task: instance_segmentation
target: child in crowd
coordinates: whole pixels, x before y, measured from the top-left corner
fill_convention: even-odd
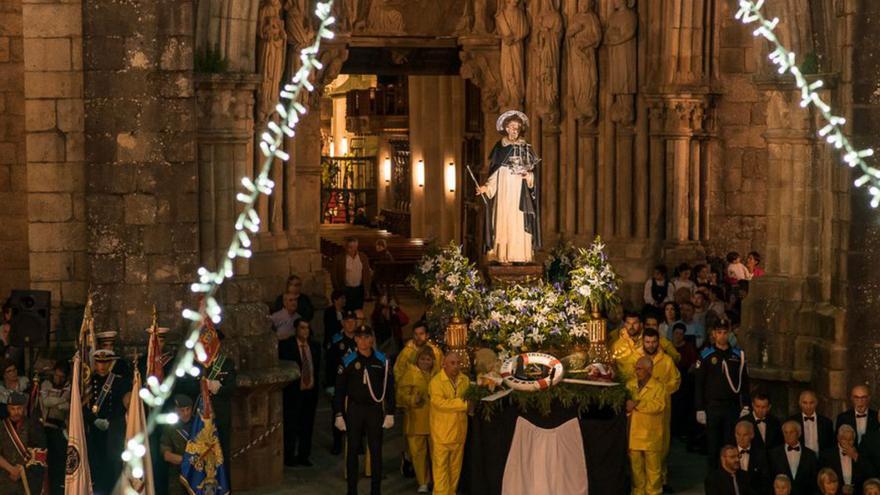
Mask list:
[[[741,280],[749,280],[750,276],[748,269],[742,262],[740,254],[734,251],[729,253],[728,253],[726,258],[728,263],[727,272],[728,283],[735,285]]]

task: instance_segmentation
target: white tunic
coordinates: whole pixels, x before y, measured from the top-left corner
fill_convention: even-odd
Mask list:
[[[489,259],[493,259],[503,263],[510,262],[531,262],[533,258],[532,243],[532,235],[525,231],[524,213],[520,210],[520,197],[522,189],[523,176],[512,173],[510,168],[502,166],[490,176],[487,182],[487,196],[495,199],[495,238],[493,247],[489,254]],[[529,187],[534,187],[534,174],[530,171],[526,178]]]

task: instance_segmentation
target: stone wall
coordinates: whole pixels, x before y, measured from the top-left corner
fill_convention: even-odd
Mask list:
[[[88,261],[96,307],[96,325],[121,329],[123,340],[146,340],[142,330],[149,325],[152,303],[158,306],[161,324],[178,324],[181,306],[195,304],[188,288],[199,260],[195,103],[193,76],[193,3],[173,0],[152,0],[122,3],[89,2],[83,10],[85,68],[84,72],[86,121],[85,127]]]
[[[0,258],[0,293],[4,297],[12,289],[29,287],[28,269],[29,265],[28,251],[27,204],[26,192],[24,121],[24,61],[22,34],[22,0],[4,0],[0,5],[0,202],[3,206],[0,210],[0,250],[3,254]]]

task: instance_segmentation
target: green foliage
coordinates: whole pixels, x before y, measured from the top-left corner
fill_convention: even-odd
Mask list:
[[[600,409],[609,407],[618,413],[624,409],[626,401],[629,397],[629,391],[622,385],[607,387],[580,385],[563,383],[543,391],[533,392],[514,391],[508,396],[521,411],[535,410],[544,415],[549,415],[553,404],[560,404],[565,407],[577,406],[578,412],[583,413],[595,408]],[[476,402],[478,412],[487,421],[491,421],[492,417],[501,409],[503,400],[485,402],[480,399],[494,393],[483,387],[473,385],[465,392],[465,399]]]
[[[228,60],[220,52],[219,48],[206,47],[204,50],[197,51],[194,56],[194,71],[200,73],[225,73],[228,69]]]
[[[819,71],[819,62],[817,54],[814,52],[808,52],[805,56],[800,68],[801,74],[817,74]]]

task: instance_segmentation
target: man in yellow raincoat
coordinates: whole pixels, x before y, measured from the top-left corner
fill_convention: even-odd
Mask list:
[[[634,371],[635,376],[626,383],[633,399],[627,401],[626,407],[630,422],[629,441],[629,453],[632,471],[633,495],[660,495],[662,491],[662,460],[663,438],[658,432],[662,431],[667,398],[665,388],[660,382],[652,378],[653,360],[646,355],[636,361]]]
[[[443,354],[441,350],[429,340],[430,337],[426,322],[421,321],[414,324],[412,331],[413,337],[404,346],[397,357],[394,368],[394,375],[395,383],[400,384],[410,365],[416,365],[417,356],[421,350],[427,346],[432,349],[434,356],[434,363],[433,372],[436,373],[440,371],[443,360]]]
[[[650,328],[643,330],[642,343],[644,356],[651,358],[653,363],[652,378],[664,385],[666,396],[662,430],[663,444],[662,457],[661,455],[663,485],[666,485],[667,471],[666,458],[669,452],[671,436],[671,395],[678,390],[681,382],[681,376],[675,364],[670,356],[666,354],[664,350],[660,348],[660,336],[657,330]]]
[[[444,357],[442,371],[436,374],[429,384],[430,404],[430,426],[432,469],[434,478],[434,495],[454,495],[460,474],[467,429],[467,415],[468,405],[463,397],[469,385],[469,380],[465,375],[460,373],[460,357],[452,352]]]
[[[430,430],[429,417],[430,409],[429,384],[434,375],[435,359],[433,351],[430,347],[424,346],[418,353],[415,366],[410,364],[398,385],[397,405],[404,408],[404,433],[419,487],[417,493],[428,493],[429,473],[429,444]]]
[[[635,363],[637,359],[643,355],[642,344],[643,325],[639,314],[628,310],[624,317],[624,327],[618,331],[614,331],[609,334],[609,341],[612,342],[611,347],[612,355],[623,379],[627,380],[633,377]],[[660,341],[660,347],[676,362],[681,358],[671,341],[661,336]]]

